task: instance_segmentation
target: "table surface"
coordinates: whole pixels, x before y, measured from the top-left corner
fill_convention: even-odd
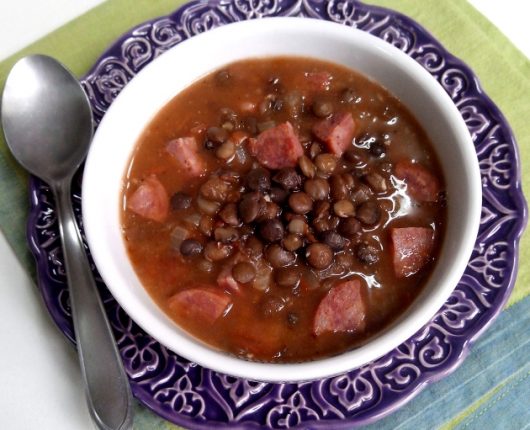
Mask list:
[[[86,407],[80,372],[75,351],[53,324],[34,285],[0,233],[0,313],[2,320],[0,327],[0,343],[5,351],[0,356],[0,379],[3,387],[11,387],[0,391],[0,398],[2,427],[8,429],[93,429]],[[18,0],[14,2],[0,2],[0,61],[105,0]],[[526,56],[530,57],[530,32],[527,21],[530,6],[519,0],[469,0],[472,4],[495,24]]]

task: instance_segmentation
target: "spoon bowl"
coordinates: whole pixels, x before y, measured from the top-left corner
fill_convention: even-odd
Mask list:
[[[88,99],[73,76],[63,67],[57,67],[57,61],[41,54],[24,58],[15,64],[7,80],[3,94],[2,113],[2,124],[6,138],[7,145],[17,160],[26,170],[48,182],[62,180],[72,176],[86,156],[92,136],[92,117]]]

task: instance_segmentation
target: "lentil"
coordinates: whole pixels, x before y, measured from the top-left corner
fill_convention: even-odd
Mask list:
[[[310,265],[316,269],[320,270],[325,269],[330,265],[333,259],[333,251],[328,245],[320,243],[314,243],[309,245],[306,252],[306,258]]]
[[[239,262],[233,266],[232,271],[232,275],[237,282],[242,283],[248,283],[254,280],[256,276],[256,270],[254,266],[250,263],[246,262]]]

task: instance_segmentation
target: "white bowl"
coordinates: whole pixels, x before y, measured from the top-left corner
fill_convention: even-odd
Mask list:
[[[410,337],[431,319],[447,299],[462,275],[472,251],[478,230],[481,207],[481,185],[477,157],[465,123],[452,101],[435,79],[410,57],[382,40],[358,30],[319,20],[292,18],[272,18],[230,24],[189,39],[160,56],[139,73],[124,89],[107,111],[94,138],[85,167],[82,192],[84,227],[91,251],[99,271],[110,291],[129,316],[154,338],[178,354],[205,367],[228,374],[255,380],[281,382],[317,379],[345,372],[377,358],[393,349]],[[121,232],[120,219],[122,182],[133,150],[144,128],[168,101],[196,80],[226,64],[244,58],[273,56],[288,55],[312,57],[341,64],[356,70],[380,83],[404,103],[427,132],[441,163],[446,182],[448,214],[446,235],[436,267],[423,291],[410,307],[395,323],[360,348],[332,357],[299,364],[268,364],[245,361],[209,347],[180,328],[159,309],[142,286],[129,261]]]

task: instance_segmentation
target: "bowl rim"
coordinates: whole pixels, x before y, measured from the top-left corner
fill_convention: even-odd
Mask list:
[[[336,356],[300,363],[261,363],[248,361],[219,352],[192,337],[175,330],[172,335],[157,322],[142,318],[136,306],[132,305],[126,291],[115,284],[114,271],[110,271],[99,246],[97,218],[91,216],[97,203],[90,178],[97,173],[97,155],[102,151],[101,134],[105,132],[110,117],[139,86],[138,82],[146,81],[160,63],[159,59],[175,56],[187,45],[198,45],[204,41],[231,33],[248,31],[254,32],[272,25],[315,31],[324,31],[337,36],[359,40],[400,59],[406,68],[426,85],[430,85],[454,120],[458,131],[467,142],[466,150],[476,161],[476,154],[466,126],[455,105],[435,79],[409,56],[393,46],[363,31],[320,20],[281,17],[262,20],[243,21],[222,26],[186,40],[163,54],[148,65],[129,82],[107,111],[96,134],[85,165],[85,176],[82,186],[83,221],[86,235],[95,262],[110,291],[120,305],[146,332],[173,351],[205,367],[224,373],[253,380],[273,382],[284,382],[307,381],[340,374],[372,361],[398,346],[424,326],[445,302],[461,277],[471,254],[478,231],[481,207],[480,176],[477,160],[470,168],[470,180],[479,191],[479,196],[472,206],[474,210],[469,219],[471,231],[462,244],[460,253],[462,257],[456,261],[456,266],[444,288],[432,293],[427,305],[421,311],[422,315],[411,318],[407,311],[390,327],[370,340],[368,344]],[[395,336],[398,328],[401,336]],[[135,145],[130,145],[131,152]]]

